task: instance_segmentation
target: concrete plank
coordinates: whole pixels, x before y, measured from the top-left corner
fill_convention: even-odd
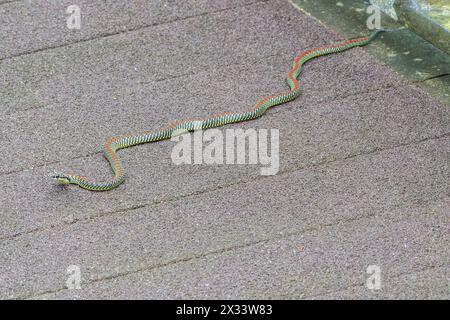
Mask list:
[[[247,5],[258,1],[255,0],[228,0],[164,1],[149,1],[79,0],[75,2],[70,0],[55,1],[51,0],[30,0],[24,1],[5,2],[0,8],[0,59],[12,57],[73,43],[97,38],[178,20]],[[67,13],[67,8],[73,5],[78,6],[80,14],[80,28],[69,28],[67,21],[73,12]]]
[[[409,273],[390,279],[384,285],[383,290],[370,291],[367,287],[359,286],[345,290],[321,295],[314,297],[314,299],[325,299],[329,300],[334,299],[395,299],[422,300],[426,299],[441,300],[448,300],[450,297],[449,289],[450,277],[450,270],[448,265],[443,267],[433,267],[422,271]]]
[[[65,285],[67,266],[72,265],[82,266],[85,279],[91,281],[118,276],[161,265],[168,265],[217,252],[228,251],[273,239],[353,221],[351,232],[336,231],[329,237],[319,234],[316,241],[324,241],[323,248],[328,248],[333,262],[342,254],[359,261],[354,249],[359,242],[360,251],[371,257],[371,248],[377,246],[376,239],[386,237],[378,223],[389,226],[395,221],[404,221],[396,225],[405,232],[399,235],[399,229],[389,231],[398,243],[394,249],[379,244],[378,250],[386,259],[392,254],[389,268],[394,268],[398,246],[406,239],[414,245],[406,256],[412,263],[397,263],[398,273],[411,265],[416,272],[418,268],[434,266],[448,261],[448,243],[449,173],[448,155],[449,137],[352,158],[308,169],[288,172],[269,179],[261,179],[188,197],[175,201],[128,210],[81,221],[76,220],[79,216],[68,217],[63,213],[66,205],[62,202],[53,204],[67,220],[65,224],[2,240],[0,250],[3,263],[0,271],[3,298],[22,297],[41,292],[59,290]],[[259,263],[237,257],[236,260],[258,267]],[[333,250],[329,243],[334,241],[341,251]],[[316,244],[304,245],[309,250],[315,251]],[[291,265],[290,261],[280,257],[280,263]],[[310,260],[322,268],[321,260]],[[357,220],[371,218],[361,225]],[[340,242],[348,237],[352,243]],[[270,272],[281,272],[275,266]],[[433,222],[436,217],[441,221],[437,224]],[[230,251],[231,260],[236,253]],[[341,285],[332,290],[344,289]],[[223,294],[227,291],[219,290]]]
[[[0,102],[2,106],[0,114],[8,114],[30,109],[43,108],[42,113],[53,113],[50,107],[74,113],[78,110],[91,111],[93,107],[113,108],[118,92],[150,90],[149,95],[161,88],[152,88],[150,82],[157,80],[170,79],[233,64],[248,66],[257,63],[264,64],[265,60],[272,55],[284,53],[290,55],[280,67],[282,73],[277,81],[282,86],[293,59],[300,51],[334,41],[339,37],[336,33],[331,32],[292,8],[290,4],[283,1],[271,1],[185,20],[174,22],[137,31],[41,52],[0,62],[0,72],[5,76],[0,79]],[[312,31],[299,33],[299,29]],[[173,87],[166,86],[165,91]],[[88,105],[85,99],[91,100]]]
[[[450,256],[447,249],[450,242],[448,234],[448,200],[446,206],[432,214],[424,210],[416,217],[401,220],[390,215],[387,219],[377,216],[320,228],[311,230],[284,238],[270,241],[265,241],[252,245],[207,255],[198,258],[141,270],[137,272],[85,283],[80,290],[60,290],[42,295],[36,298],[81,299],[129,299],[130,297],[148,299],[189,299],[300,299],[313,297],[321,293],[357,286],[359,295],[398,298],[411,296],[410,288],[417,284],[411,276],[425,269],[436,267],[440,272],[439,278],[432,274],[422,274],[422,283],[426,283],[427,290],[420,290],[420,295],[426,298],[448,298],[448,291],[443,290],[444,286],[449,284],[440,282],[450,276],[448,267]],[[365,286],[368,276],[366,267],[375,265],[380,267],[381,287],[379,291],[373,292]],[[391,214],[399,213],[392,210]],[[351,294],[353,298],[359,297]]]
[[[54,170],[67,170],[100,179],[108,179],[111,171],[103,157],[96,154],[0,176],[0,195],[3,204],[0,228],[2,237],[8,237],[35,229],[62,223],[68,216],[83,219],[140,205],[176,198],[259,177],[261,166],[221,165],[174,165],[170,156],[175,143],[168,141],[121,151],[128,177],[126,183],[114,191],[105,193],[93,193],[74,186],[62,188],[47,177]],[[372,92],[320,104],[306,104],[300,101],[276,110],[265,117],[250,123],[231,126],[231,128],[274,128],[280,130],[280,172],[307,167],[399,145],[411,143],[448,134],[450,127],[449,109],[430,101],[428,97],[410,87],[402,87],[379,92]],[[127,120],[128,125],[143,129],[147,126],[147,118],[140,115]],[[55,157],[63,146],[56,140],[48,142]],[[68,143],[76,143],[80,148],[86,143],[81,136],[77,140],[74,133]]]
[[[46,85],[50,92],[55,88],[55,100],[62,101],[43,108],[39,108],[0,117],[2,124],[2,137],[7,143],[0,147],[5,158],[0,165],[0,172],[5,173],[26,169],[57,160],[62,161],[96,152],[107,139],[116,135],[159,128],[177,120],[227,111],[242,111],[250,108],[266,96],[285,90],[284,79],[291,59],[285,56],[272,56],[258,61],[258,65],[245,64],[218,68],[192,75],[178,78],[146,83],[128,84],[114,80],[102,82],[101,77],[83,78],[80,73],[77,83],[81,86],[55,81]],[[297,112],[304,105],[321,103],[328,99],[348,96],[401,84],[395,76],[382,67],[368,61],[355,52],[323,60],[306,68],[302,83],[305,89],[304,94],[296,101],[280,108],[289,106],[289,110]],[[57,92],[61,86],[68,89]],[[360,85],[354,85],[356,79]]]

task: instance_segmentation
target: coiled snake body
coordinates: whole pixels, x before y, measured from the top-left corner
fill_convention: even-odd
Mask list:
[[[125,181],[125,175],[120,160],[117,154],[118,150],[141,144],[169,139],[175,135],[191,131],[200,130],[223,126],[227,124],[251,120],[262,116],[270,108],[293,100],[300,95],[300,87],[297,79],[301,72],[303,64],[317,57],[342,52],[354,47],[367,45],[381,32],[391,30],[377,30],[368,37],[354,39],[304,52],[295,58],[292,68],[288,75],[286,81],[291,90],[285,92],[267,97],[258,103],[254,108],[243,112],[215,114],[203,119],[191,119],[182,121],[175,123],[156,131],[143,132],[137,135],[126,135],[112,138],[107,141],[104,146],[103,151],[106,158],[109,162],[114,173],[113,179],[105,182],[95,182],[80,176],[72,174],[58,173],[53,174],[51,177],[61,184],[74,184],[86,189],[94,191],[107,191],[115,188]]]

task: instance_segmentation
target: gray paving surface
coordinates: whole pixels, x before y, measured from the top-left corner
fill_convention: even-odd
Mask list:
[[[70,0],[29,0],[25,1],[5,1],[0,10],[2,17],[0,21],[0,36],[2,40],[0,47],[0,58],[11,57],[27,53],[31,53],[80,41],[85,41],[103,36],[107,36],[152,26],[195,17],[210,13],[217,12],[231,8],[257,2],[262,0],[205,0],[173,1],[130,1],[100,0],[79,0],[75,2]],[[82,21],[82,27],[78,30],[66,28],[68,15],[65,10],[72,5],[76,5],[81,9]]]
[[[55,169],[68,169],[101,179],[109,176],[109,169],[98,149],[104,140],[118,134],[155,128],[177,119],[231,110],[244,110],[264,96],[284,89],[284,79],[295,53],[335,41],[342,37],[282,0],[263,1],[132,1],[130,6],[121,1],[79,1],[85,24],[79,32],[65,29],[65,2],[29,1],[0,4],[0,19],[9,29],[0,28],[4,41],[0,46],[0,116],[3,160],[0,166],[0,298],[414,298],[449,298],[450,109],[359,49],[309,63],[302,77],[303,94],[298,100],[270,111],[264,118],[230,127],[280,129],[280,172],[277,176],[261,177],[258,166],[173,165],[170,157],[174,143],[169,141],[120,151],[129,177],[125,184],[110,193],[93,193],[77,188],[55,186],[46,176]],[[379,265],[382,272],[382,289],[373,293],[365,287],[367,265]],[[78,265],[82,271],[82,290],[66,290],[67,266]]]

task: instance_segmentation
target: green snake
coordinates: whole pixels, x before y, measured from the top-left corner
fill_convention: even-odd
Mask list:
[[[391,31],[391,30],[380,29],[373,32],[370,36],[353,39],[304,52],[295,58],[293,66],[286,79],[288,85],[291,90],[270,96],[262,100],[254,107],[248,111],[228,113],[214,114],[208,117],[201,119],[190,119],[171,124],[156,131],[143,132],[139,134],[125,135],[111,138],[104,144],[103,151],[104,155],[110,164],[114,173],[114,177],[110,181],[100,182],[96,182],[74,174],[58,173],[54,173],[51,177],[61,184],[74,184],[85,189],[95,191],[105,191],[113,189],[117,187],[125,181],[125,174],[116,151],[126,148],[141,144],[169,139],[174,136],[191,131],[208,129],[223,126],[228,124],[252,120],[261,117],[270,108],[293,100],[300,95],[301,90],[297,79],[301,72],[303,65],[310,60],[322,56],[342,52],[354,47],[368,45],[380,32]]]

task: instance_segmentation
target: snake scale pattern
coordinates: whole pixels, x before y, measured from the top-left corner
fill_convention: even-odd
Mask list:
[[[171,124],[156,131],[143,132],[139,134],[127,135],[111,138],[104,144],[103,151],[104,155],[110,164],[114,173],[114,177],[110,181],[100,182],[96,182],[78,175],[62,173],[55,173],[50,176],[61,184],[75,184],[82,188],[93,191],[105,191],[113,189],[117,187],[125,181],[125,174],[119,157],[117,153],[118,150],[141,144],[169,139],[176,135],[197,130],[203,130],[223,126],[228,124],[252,120],[261,117],[270,108],[293,100],[299,96],[301,91],[298,79],[304,64],[308,61],[321,56],[342,52],[354,47],[367,45],[381,32],[388,31],[392,31],[381,29],[375,31],[368,37],[353,39],[304,52],[295,58],[292,68],[286,80],[290,90],[285,92],[270,96],[264,99],[251,109],[243,112],[214,114],[208,117],[201,119],[190,119]]]

